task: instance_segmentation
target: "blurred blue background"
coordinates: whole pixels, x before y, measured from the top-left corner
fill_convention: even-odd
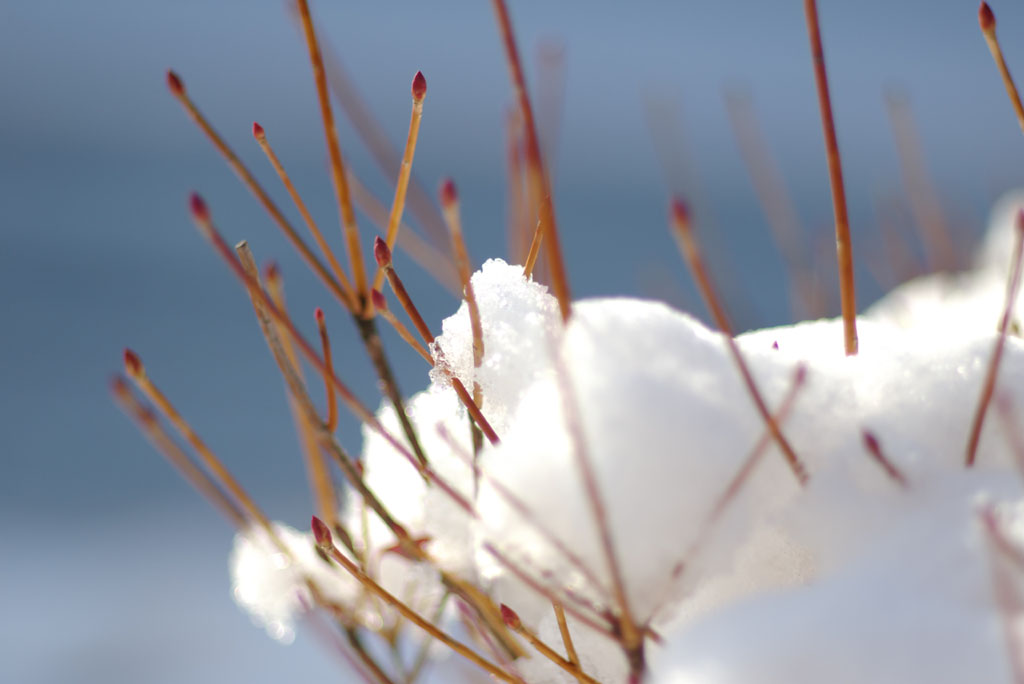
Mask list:
[[[273,516],[302,527],[311,509],[284,396],[244,294],[193,229],[185,211],[187,192],[201,190],[229,240],[248,238],[258,257],[280,260],[293,309],[310,333],[314,306],[328,308],[340,371],[372,406],[377,403],[369,370],[347,322],[164,88],[164,69],[176,68],[199,104],[285,208],[290,207],[248,131],[259,120],[324,228],[334,228],[336,216],[305,48],[284,4],[276,0],[36,1],[0,3],[0,319],[0,544],[0,682],[282,681],[333,675],[336,665],[307,635],[288,649],[271,643],[230,601],[226,567],[232,531],[149,447],[108,398],[107,382],[127,344],[140,353],[150,373]],[[729,125],[722,90],[747,90],[814,247],[831,241],[831,203],[801,2],[566,1],[510,3],[535,92],[539,45],[563,45],[566,65],[564,113],[554,150],[557,208],[574,296],[626,294],[660,297],[704,315],[665,228],[669,189],[688,195],[739,328],[789,321],[785,270],[760,209]],[[974,1],[821,0],[820,11],[852,218],[862,308],[893,282],[871,266],[882,252],[876,207],[901,193],[899,166],[881,93],[894,86],[910,98],[929,169],[964,243],[976,238],[991,200],[1021,180],[1021,136],[979,31]],[[489,2],[314,2],[321,30],[340,55],[396,147],[405,140],[411,76],[422,68],[429,86],[415,172],[431,192],[445,174],[459,182],[469,249],[476,260],[505,255],[505,115],[512,93]],[[438,323],[457,303],[401,256],[399,263],[429,320]],[[380,197],[390,198],[388,183],[339,114],[345,155]],[[427,384],[424,364],[399,344],[389,344],[407,395]],[[1016,35],[1024,25],[1024,5],[996,2],[1001,34]],[[343,443],[358,448],[358,426],[348,420],[341,425]],[[1024,49],[1009,40],[1007,57],[1024,74]],[[648,103],[663,113],[652,140]],[[827,283],[834,268],[826,258],[820,267]],[[672,161],[666,174],[655,148]]]

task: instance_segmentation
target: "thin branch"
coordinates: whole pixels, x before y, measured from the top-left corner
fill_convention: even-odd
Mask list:
[[[331,163],[331,173],[342,226],[348,250],[359,308],[363,306],[368,295],[367,279],[360,244],[355,216],[349,194],[347,178],[331,107],[322,56],[310,13],[307,0],[296,0],[299,16],[308,50],[318,98],[325,137]]]
[[[505,50],[510,76],[522,115],[523,123],[527,174],[533,204],[539,207],[540,213],[535,241],[546,237],[545,246],[552,277],[552,287],[559,304],[563,320],[568,320],[571,309],[571,299],[554,211],[551,199],[551,186],[541,152],[534,115],[510,18],[504,0],[491,0]]]
[[[1000,365],[1010,324],[1016,305],[1024,258],[1024,210],[1017,214],[1015,225],[1015,242],[1010,275],[1005,298],[1004,311],[1000,322],[998,335],[987,369],[968,440],[966,452],[966,464],[969,468],[974,464],[987,411],[993,397]]]
[[[732,327],[713,285],[691,225],[688,208],[681,200],[676,199],[671,206],[671,221],[680,251],[689,267],[692,275],[716,324],[724,336],[730,354],[752,399],[759,414],[767,426],[798,481],[802,485],[806,484],[808,477],[806,468],[770,414],[760,391],[732,333]]]
[[[522,624],[518,614],[506,605],[502,604],[501,609],[506,624],[517,634],[521,636],[541,655],[572,676],[580,682],[587,684],[599,684],[596,680],[583,672],[577,663],[572,662],[562,657],[543,641],[531,630]]]
[[[841,306],[844,329],[844,346],[847,355],[855,355],[858,350],[858,339],[856,325],[856,302],[852,246],[841,162],[835,127],[819,24],[816,0],[804,0],[804,6],[812,56],[827,157],[832,194],[836,236],[836,250],[839,273]]]
[[[398,613],[431,636],[447,646],[452,650],[480,667],[501,681],[512,682],[516,680],[494,664],[439,629],[410,608],[402,601],[389,592],[367,575],[352,561],[343,555],[333,543],[331,532],[324,523],[314,516],[312,522],[312,529],[318,545],[323,551],[369,591],[377,596],[393,607]]]

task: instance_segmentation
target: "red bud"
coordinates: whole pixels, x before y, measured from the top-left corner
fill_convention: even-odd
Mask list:
[[[385,268],[391,264],[392,258],[391,250],[385,241],[380,236],[376,236],[374,243],[374,255],[377,263],[381,268]]]
[[[166,80],[168,88],[175,97],[182,97],[185,92],[184,84],[178,75],[173,70],[168,70],[166,74]]]
[[[502,603],[500,606],[500,610],[503,621],[510,629],[517,630],[521,627],[521,621],[519,616],[513,609]]]
[[[124,379],[119,375],[116,375],[111,378],[110,387],[113,394],[117,397],[122,398],[129,394],[128,386]]]
[[[685,202],[679,198],[673,198],[671,206],[672,219],[680,226],[688,226],[690,221],[690,214],[689,209]]]
[[[388,305],[385,297],[378,289],[371,289],[371,301],[375,309],[381,311],[388,311]]]
[[[446,208],[455,204],[458,200],[457,191],[454,182],[451,178],[447,178],[441,183],[439,194],[442,207]]]
[[[125,372],[132,377],[137,377],[141,375],[143,370],[142,363],[137,354],[129,348],[125,348],[123,353]]]
[[[418,70],[413,80],[411,89],[413,98],[418,102],[423,100],[427,89],[427,83],[421,71]]]
[[[324,549],[333,549],[333,541],[331,532],[327,525],[316,516],[312,516],[311,521],[311,526],[317,545]]]
[[[880,451],[880,446],[876,436],[872,432],[865,430],[862,435],[864,443],[868,450],[874,453]]]
[[[198,193],[192,193],[190,196],[190,210],[194,219],[201,222],[209,221],[210,218],[208,209],[205,202]]]
[[[980,29],[984,32],[987,33],[994,30],[996,21],[992,10],[986,2],[981,2],[978,12]]]

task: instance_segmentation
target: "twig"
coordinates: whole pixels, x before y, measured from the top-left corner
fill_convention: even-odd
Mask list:
[[[412,83],[411,91],[413,100],[412,111],[406,143],[395,187],[395,191],[388,220],[385,239],[389,247],[394,248],[400,226],[410,179],[420,124],[422,119],[423,103],[427,88],[426,81],[421,71],[417,71]],[[383,271],[379,267],[372,281],[372,289],[380,289],[383,278]]]
[[[549,601],[559,601],[567,613],[583,624],[608,637],[617,640],[616,632],[611,625],[614,621],[612,616],[576,595],[568,593],[566,587],[551,588],[546,586],[503,552],[489,542],[485,542],[482,548],[513,575],[529,588]],[[558,596],[558,591],[566,592],[563,596]],[[589,611],[593,615],[588,615],[582,611]],[[604,620],[607,624],[600,622]]]
[[[729,351],[758,412],[767,426],[800,484],[806,484],[808,477],[806,468],[770,414],[747,364],[732,334],[732,327],[712,283],[692,228],[687,207],[681,200],[676,199],[671,206],[672,225],[680,251],[688,265],[693,277],[716,324],[724,336]]]
[[[522,623],[517,613],[506,605],[502,604],[501,611],[506,624],[517,634],[526,639],[537,652],[581,682],[588,684],[599,684],[596,680],[583,672],[577,663],[571,662],[558,654]]]
[[[591,569],[585,564],[578,554],[574,553],[566,544],[548,529],[533,511],[513,492],[496,478],[492,477],[484,471],[480,471],[479,476],[489,484],[502,499],[527,523],[536,531],[576,569],[590,584],[592,589],[602,596],[603,600],[610,599],[610,592],[598,579]],[[438,424],[437,429],[439,434],[452,450],[468,467],[475,468],[475,460],[472,454],[467,453],[458,443],[443,424]]]
[[[315,317],[321,341],[322,352],[325,368],[324,380],[326,391],[327,408],[326,427],[328,431],[333,433],[337,427],[338,418],[335,392],[329,380],[330,375],[334,374],[330,342],[326,328],[324,311],[318,307],[315,311]]]
[[[966,464],[969,468],[974,464],[988,407],[991,402],[1011,320],[1014,312],[1020,284],[1024,251],[1024,210],[1017,214],[1015,225],[1015,244],[1010,275],[1005,298],[1004,310],[1000,322],[998,336],[987,369],[968,440],[966,452]]]
[[[151,409],[143,404],[133,395],[124,379],[116,375],[111,382],[111,392],[126,414],[134,419],[143,433],[150,441],[196,490],[227,518],[230,523],[240,532],[245,530],[248,526],[245,515],[239,507],[209,476],[196,466],[183,450],[177,446],[159,423],[156,416]]]
[[[822,299],[815,290],[802,228],[790,195],[787,191],[780,169],[763,138],[749,96],[736,93],[727,93],[725,100],[732,128],[763,213],[769,224],[772,235],[787,266],[790,280],[790,300],[806,317],[815,318],[823,315]]]
[[[505,50],[510,75],[522,115],[523,122],[527,175],[532,196],[532,203],[539,207],[540,215],[535,241],[546,238],[545,246],[552,277],[552,288],[559,304],[563,321],[568,320],[571,309],[571,298],[567,281],[555,215],[551,201],[551,187],[540,149],[536,125],[515,38],[505,0],[491,0]],[[533,263],[527,263],[526,270],[527,276],[532,269]]]
[[[865,447],[874,460],[878,463],[889,477],[905,490],[909,488],[909,484],[907,479],[903,473],[887,455],[883,451],[877,438],[872,431],[862,430],[862,436]]]
[[[886,104],[895,140],[908,202],[918,228],[930,271],[955,269],[958,265],[956,250],[952,241],[939,199],[929,177],[909,104],[905,96],[890,91],[885,98]]]
[[[349,297],[349,310],[355,310],[357,306],[351,286],[341,266],[298,192],[266,137],[265,129],[258,123],[254,122],[252,127],[254,137],[283,184],[317,244],[322,254],[327,261],[335,277]]]
[[[424,341],[428,345],[432,345],[435,339],[408,293],[392,262],[391,252],[384,241],[378,237],[375,241],[374,248],[375,259],[384,271],[390,286],[404,309]],[[492,444],[497,444],[499,440],[498,436],[482,413],[480,409],[459,378],[448,372],[447,375],[457,395],[477,425]]]
[[[286,236],[307,264],[344,307],[351,309],[356,301],[351,288],[340,282],[329,272],[305,243],[248,169],[212,126],[191,100],[180,77],[174,71],[169,71],[166,78],[169,89],[182,105],[188,115],[210,141],[247,188],[254,194],[261,205]]]
[[[326,141],[331,163],[331,173],[342,226],[349,254],[358,304],[360,308],[365,305],[368,294],[367,281],[355,216],[350,198],[345,167],[339,144],[329,97],[323,61],[309,9],[307,0],[296,0],[300,19],[309,54],[309,60],[312,68]]]
[[[856,325],[856,303],[852,247],[840,156],[834,122],[817,11],[816,0],[805,0],[804,5],[813,63],[827,156],[836,232],[836,250],[839,273],[841,306],[844,329],[844,346],[847,355],[855,355],[858,350],[858,339]]]
[[[616,617],[618,639],[629,661],[631,676],[638,678],[643,676],[646,666],[644,652],[644,635],[633,614],[606,508],[589,455],[587,444],[568,370],[560,356],[555,354],[554,365],[567,429],[571,437],[573,456],[580,474],[585,494],[599,536],[601,549],[609,574],[612,586],[612,594],[619,612]]]
[[[512,682],[517,681],[501,669],[472,650],[454,639],[411,609],[402,601],[390,593],[362,571],[355,563],[340,553],[333,542],[331,532],[324,523],[314,516],[312,520],[312,529],[318,546],[368,590],[389,604],[406,619],[457,653],[480,667],[501,681]]]
[[[289,404],[306,462],[309,479],[315,502],[321,518],[335,530],[338,522],[338,503],[327,461],[324,456],[309,419],[289,389],[288,394]],[[266,287],[272,301],[282,312],[287,313],[283,284],[279,269],[276,264],[271,263],[265,270]],[[286,335],[278,335],[290,365],[305,388],[305,379],[291,339]]]
[[[979,9],[979,24],[984,37],[998,69],[1021,129],[1024,131],[1024,106],[1016,86],[1004,58],[996,33],[996,20],[990,6],[985,2],[981,2]]]
[[[553,600],[552,605],[568,661],[571,663],[574,669],[573,674],[579,682],[583,682],[587,679],[582,671],[579,658],[575,648],[566,618],[565,611],[561,603]]]
[[[222,462],[204,442],[158,387],[149,378],[139,357],[130,350],[125,350],[125,371],[143,394],[158,407],[179,433],[192,447],[205,467],[220,486],[229,493],[245,512],[247,517],[262,528],[274,544],[283,553],[290,558],[291,553],[274,529],[269,519]]]

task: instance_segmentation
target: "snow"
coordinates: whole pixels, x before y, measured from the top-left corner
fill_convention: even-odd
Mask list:
[[[994,554],[980,522],[981,510],[994,505],[1002,532],[1014,545],[1024,548],[1019,512],[1024,501],[1012,446],[994,408],[989,412],[975,468],[964,468],[966,439],[994,342],[1005,293],[1014,217],[1024,196],[1004,199],[993,213],[993,224],[974,271],[956,275],[932,275],[899,288],[862,318],[860,356],[843,361],[821,354],[819,344],[839,322],[810,323],[740,336],[745,348],[763,357],[777,339],[781,355],[793,353],[809,362],[808,387],[802,399],[830,409],[811,414],[813,422],[802,426],[799,412],[785,425],[799,452],[813,455],[811,484],[768,521],[773,533],[806,559],[803,577],[781,578],[773,591],[741,592],[759,579],[760,567],[739,563],[727,581],[717,578],[696,595],[712,592],[712,604],[724,586],[729,599],[710,610],[684,611],[667,630],[666,646],[655,653],[653,681],[683,684],[725,684],[729,682],[1014,682],[1010,662],[1024,646],[1017,631],[1008,637],[1005,626],[1019,624],[1022,566],[1011,566],[1010,581],[1017,601],[1001,605],[993,579]],[[1021,422],[1024,351],[1020,339],[1009,337],[996,391],[1008,405],[1011,421]],[[872,429],[890,460],[904,473],[910,485],[905,491],[858,451],[849,432],[860,426]],[[822,398],[817,377],[840,391]],[[742,590],[728,590],[745,580]]]
[[[860,354],[845,356],[841,320],[822,320],[745,333],[735,340],[770,411],[793,398],[781,428],[811,477],[803,488],[771,440],[719,517],[712,513],[767,431],[723,335],[664,304],[620,297],[577,301],[564,325],[555,299],[516,267],[491,259],[472,277],[484,335],[484,363],[475,368],[467,306],[445,320],[432,350],[436,360],[429,387],[406,404],[433,471],[474,507],[471,515],[423,476],[374,431],[364,430],[363,460],[367,485],[428,552],[435,565],[414,563],[394,552],[395,536],[352,494],[341,517],[381,583],[427,615],[443,595],[437,568],[472,581],[517,612],[526,626],[560,652],[561,639],[549,600],[520,580],[503,556],[598,623],[606,612],[621,612],[614,587],[620,581],[631,616],[663,635],[661,644],[650,643],[651,681],[696,684],[740,682],[1011,682],[1016,639],[1024,571],[991,543],[995,533],[1024,554],[1024,491],[1010,432],[1024,423],[1024,341],[1012,334],[1006,342],[994,404],[982,430],[975,467],[965,467],[968,435],[994,346],[1005,290],[1015,216],[1024,194],[1002,200],[972,272],[927,277],[899,288],[858,319]],[[235,553],[236,598],[273,632],[288,636],[300,605],[302,571],[320,581],[323,563],[311,554],[308,536],[289,531],[289,544],[302,549],[296,568],[285,568],[246,534]],[[627,669],[621,650],[607,637],[569,618],[585,671],[600,681],[623,681]],[[479,479],[468,462],[472,450],[468,420],[449,385],[450,375],[482,390],[483,410],[501,438],[479,453]],[[530,684],[574,680],[547,660],[533,654],[515,665]],[[358,606],[367,625],[395,619],[387,610],[359,604],[359,592],[334,573],[339,601]],[[377,414],[387,430],[401,436],[393,409],[384,405]],[[876,459],[864,444],[869,431],[883,454]],[[982,515],[994,515],[996,533],[982,525]]]
[[[489,477],[515,492],[544,521],[547,534],[557,537],[596,574],[597,582],[581,587],[593,601],[607,606],[613,582],[579,467],[584,458],[594,470],[599,497],[606,512],[632,611],[644,622],[700,575],[698,571],[679,572],[699,534],[709,511],[760,435],[762,424],[727,354],[723,339],[690,317],[662,304],[625,299],[578,301],[560,344],[559,357],[565,373],[549,373],[527,391],[500,446],[488,453],[483,465]],[[532,565],[551,571],[563,583],[577,585],[579,572],[544,536],[522,522],[521,516],[491,487],[485,486],[478,501],[484,537],[514,558],[527,557]],[[732,548],[734,535],[744,535],[756,505],[752,496],[737,501],[723,525],[731,530],[714,536],[704,556],[712,566],[725,561],[713,557]],[[794,487],[779,457],[765,463],[779,489]],[[769,370],[781,388],[788,369],[781,363]],[[579,422],[578,434],[570,427]]]
[[[441,567],[462,574],[472,573],[473,563],[469,550],[470,536],[468,514],[440,488],[428,485],[417,469],[376,431],[363,426],[363,462],[365,484],[416,539],[429,538],[426,547]],[[473,471],[465,455],[472,453],[469,420],[453,391],[440,387],[418,393],[406,403],[406,410],[433,471],[463,497],[471,500],[473,493]],[[381,549],[394,546],[398,540],[375,515],[370,514],[369,548]],[[346,503],[344,516],[350,529],[361,538],[363,504],[358,494],[353,493]],[[407,446],[407,442],[391,405],[386,402],[377,414],[384,428]],[[443,428],[447,440],[438,429]]]
[[[479,383],[484,398],[483,405],[488,420],[500,435],[508,426],[509,414],[518,404],[521,395],[548,366],[545,360],[551,355],[547,335],[561,324],[557,301],[547,293],[547,288],[525,278],[521,266],[509,265],[499,259],[490,259],[472,276],[471,281],[481,315],[484,354],[480,368],[473,368],[472,335],[467,304],[463,302],[457,312],[443,321],[441,334],[433,346],[437,365],[430,375],[435,386],[448,386],[447,371],[460,379],[471,390],[474,382]]]
[[[625,682],[628,674],[628,666],[622,651],[615,642],[606,636],[600,634],[569,616],[566,621],[584,671],[588,673],[601,673],[602,681],[617,682]],[[578,681],[571,675],[544,657],[536,654],[516,662],[517,670],[524,679],[532,684],[574,684]],[[540,639],[560,653],[564,653],[560,631],[553,611],[549,604],[545,614],[538,623],[537,634]]]
[[[866,317],[895,326],[906,334],[931,339],[943,336],[958,336],[963,333],[976,334],[981,331],[996,331],[1001,315],[1013,247],[1014,226],[1020,211],[1024,209],[1024,191],[1014,191],[1003,196],[992,209],[988,232],[976,255],[974,269],[963,273],[939,273],[922,276],[899,286],[865,312]],[[1020,320],[1024,311],[1024,301],[1018,300],[1013,318]]]
[[[734,682],[829,682],[840,684],[869,681],[880,683],[1012,682],[990,579],[990,558],[978,519],[979,497],[997,492],[1020,499],[1020,482],[991,474],[965,473],[918,489],[910,496],[885,502],[873,497],[862,499],[886,508],[885,525],[873,525],[870,541],[832,570],[802,587],[741,602],[673,634],[668,647],[657,656],[655,681],[671,684],[724,684]],[[818,525],[823,528],[836,518],[855,519],[863,510],[819,504],[803,511],[828,514]],[[823,544],[815,544],[826,553],[837,551],[835,539]]]
[[[289,643],[295,638],[295,622],[312,602],[307,582],[312,582],[328,599],[344,604],[349,603],[358,592],[354,580],[339,573],[316,554],[314,541],[310,533],[303,533],[282,524],[274,524],[274,531],[289,550],[291,558],[284,554],[271,540],[263,528],[255,526],[236,536],[229,563],[233,597],[240,606],[247,610],[255,623],[265,628],[270,636],[279,641]]]
[[[447,494],[437,487],[429,487],[416,468],[376,431],[364,426],[363,469],[366,486],[415,539],[420,541],[439,567],[472,579],[473,571],[468,516]],[[358,493],[352,491],[347,498],[341,516],[342,522],[367,560],[371,576],[384,588],[425,616],[435,612],[445,592],[436,568],[412,561],[398,552],[398,538],[366,505]],[[439,388],[418,393],[406,403],[406,411],[435,472],[464,497],[471,497],[473,485],[472,468],[459,454],[470,449],[469,422],[452,391]],[[393,610],[377,601],[364,601],[360,609],[367,624],[392,624],[399,618]],[[385,402],[378,413],[382,426],[407,445],[393,408]],[[455,449],[439,433],[438,426],[443,426],[457,445]]]

